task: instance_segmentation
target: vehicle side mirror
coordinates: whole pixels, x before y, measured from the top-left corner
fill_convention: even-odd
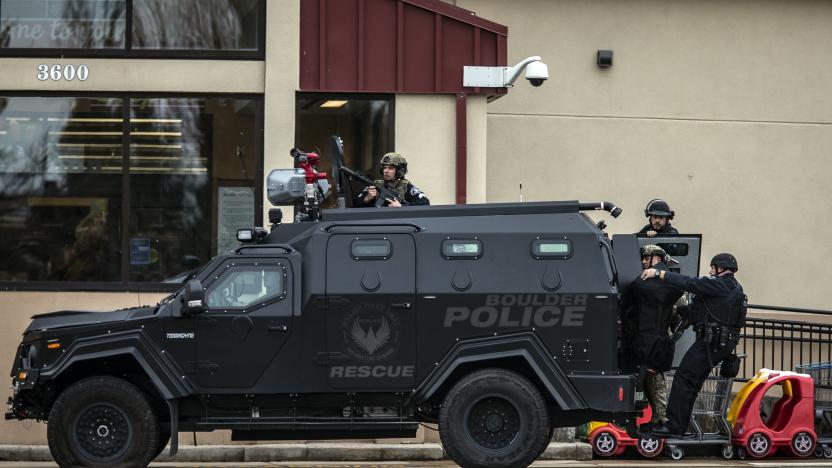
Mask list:
[[[192,315],[204,312],[206,308],[204,304],[204,290],[201,283],[198,279],[193,279],[186,284],[182,297],[183,303],[183,311],[185,314]]]

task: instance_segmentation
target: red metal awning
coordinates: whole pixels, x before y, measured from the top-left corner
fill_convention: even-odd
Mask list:
[[[304,91],[410,93],[460,93],[496,95],[506,94],[506,88],[462,88],[463,67],[467,65],[490,66],[507,66],[507,27],[478,17],[473,12],[436,0],[300,0],[300,88]]]

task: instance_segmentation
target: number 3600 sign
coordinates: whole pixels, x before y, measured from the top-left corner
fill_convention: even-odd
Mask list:
[[[76,79],[80,81],[86,81],[89,77],[89,69],[87,65],[80,65],[76,67],[75,65],[58,65],[60,64],[50,65],[42,64],[37,66],[37,79],[40,81],[45,81],[49,80],[56,81],[72,81]]]

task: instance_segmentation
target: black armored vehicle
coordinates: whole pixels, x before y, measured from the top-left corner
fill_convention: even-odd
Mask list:
[[[252,242],[207,263],[181,290],[153,306],[102,313],[66,311],[35,316],[25,332],[12,368],[14,392],[6,418],[48,420],[48,444],[60,466],[145,466],[169,444],[175,453],[178,432],[230,429],[233,440],[350,439],[414,436],[420,423],[437,423],[446,452],[460,465],[474,467],[527,466],[547,448],[553,428],[595,420],[631,424],[640,408],[634,376],[619,369],[621,293],[640,270],[636,236],[614,236],[612,241],[583,210],[621,211],[610,203],[564,202],[321,210],[312,222],[276,224],[269,233],[262,229],[242,229],[237,236]],[[287,189],[283,183],[270,184],[270,190]]]

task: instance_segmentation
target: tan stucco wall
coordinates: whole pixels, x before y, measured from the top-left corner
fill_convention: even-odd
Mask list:
[[[295,146],[295,96],[299,87],[300,35],[300,5],[298,1],[290,0],[270,0],[267,5],[267,22],[265,74],[260,75],[265,93],[264,140],[264,178],[274,169],[293,167],[293,162],[288,153],[291,148]],[[268,223],[268,211],[272,208],[264,192],[263,215],[264,223]],[[282,207],[284,221],[290,221],[294,215],[291,208]],[[268,190],[264,183],[264,191]]]
[[[486,203],[488,189],[487,182],[487,134],[488,130],[487,101],[485,96],[468,96],[467,119],[467,203]]]
[[[395,125],[395,150],[408,158],[408,179],[426,193],[433,205],[455,203],[455,95],[397,95],[395,105],[396,112]]]
[[[139,92],[162,92],[263,93],[264,63],[259,61],[159,60],[117,59],[80,59],[22,58],[18,59],[0,58],[0,91],[61,91],[118,92],[122,91]],[[85,81],[39,81],[37,77],[39,64],[79,66],[83,64],[89,66],[89,78]]]
[[[718,251],[735,251],[741,266],[739,275],[753,303],[832,309],[826,294],[826,264],[832,253],[830,244],[832,204],[826,176],[832,169],[832,94],[827,91],[832,78],[832,62],[824,59],[832,42],[832,2],[786,0],[710,2],[633,0],[623,1],[460,0],[454,3],[509,27],[509,63],[514,63],[529,55],[541,55],[549,66],[551,78],[542,88],[532,88],[524,79],[504,97],[488,105],[487,172],[488,202],[519,200],[518,185],[522,180],[525,200],[602,199],[618,203],[626,212],[617,220],[608,221],[610,232],[634,232],[644,224],[644,204],[653,197],[666,197],[678,214],[674,223],[681,231],[703,233],[705,261]],[[614,67],[603,71],[594,65],[596,49],[614,49]]]

